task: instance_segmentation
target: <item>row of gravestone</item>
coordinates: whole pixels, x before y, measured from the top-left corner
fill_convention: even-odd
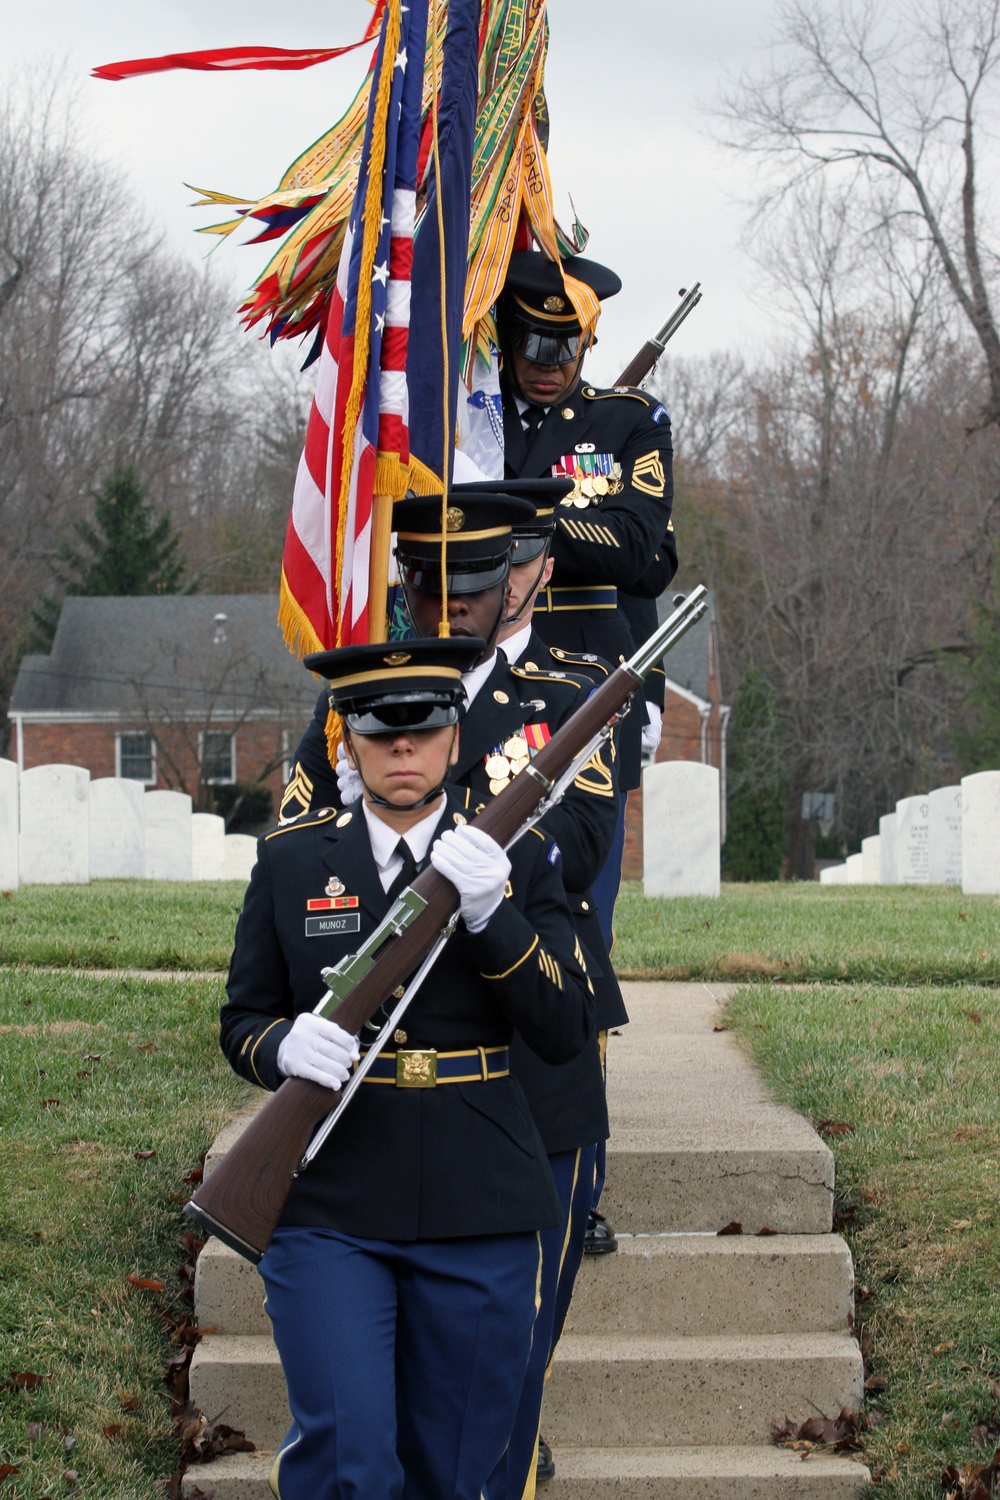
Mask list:
[[[925,795],[908,797],[897,802],[895,811],[880,818],[879,833],[863,840],[861,851],[848,857],[845,863],[822,869],[819,880],[827,884],[960,884],[965,894],[1000,894],[1000,771],[986,771],[962,778],[961,785],[939,788]]]
[[[146,791],[140,782],[122,778],[91,779],[88,770],[72,765],[42,765],[19,773],[16,763],[0,759],[0,890],[14,890],[20,885],[86,883],[93,879],[136,878],[167,880],[247,880],[256,858],[256,840],[248,835],[227,835],[222,817],[193,812],[190,796],[174,791]]]

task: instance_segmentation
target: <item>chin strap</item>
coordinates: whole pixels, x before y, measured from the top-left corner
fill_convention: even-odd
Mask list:
[[[540,557],[540,563],[536,577],[526,594],[519,609],[513,614],[505,618],[502,623],[505,627],[521,621],[526,609],[530,615],[540,584],[541,577],[548,559],[551,547],[551,538],[546,545]]]

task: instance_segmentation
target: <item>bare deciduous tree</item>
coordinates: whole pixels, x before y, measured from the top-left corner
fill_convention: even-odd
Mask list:
[[[822,8],[805,0],[782,0],[777,13],[776,43],[767,68],[742,77],[724,96],[719,110],[727,143],[757,156],[767,169],[758,205],[758,221],[796,187],[818,173],[840,175],[871,224],[902,216],[916,222],[985,358],[988,390],[979,417],[984,424],[1000,424],[1000,338],[995,311],[996,228],[980,171],[981,155],[992,148],[990,125],[999,101],[997,68],[1000,63],[1000,0],[949,0],[892,6],[881,0],[842,0],[836,7]]]

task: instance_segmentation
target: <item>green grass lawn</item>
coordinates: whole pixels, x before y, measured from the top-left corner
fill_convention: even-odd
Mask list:
[[[250,1091],[226,1066],[216,1043],[220,981],[108,979],[12,968],[0,973],[0,1462],[20,1470],[0,1486],[3,1500],[37,1500],[82,1494],[97,1500],[152,1500],[165,1494],[163,1482],[178,1465],[163,1366],[172,1349],[156,1305],[180,1311],[181,1205],[193,1189],[183,1181],[222,1124]],[[127,1275],[164,1283],[162,1293],[134,1288]],[[9,1388],[13,1375],[43,1376],[33,1388]],[[78,1471],[77,1490],[62,1480],[65,1470]]]
[[[955,887],[822,887],[818,883],[724,885],[719,899],[644,900],[639,882],[625,882],[617,910],[615,964],[621,977],[735,980],[847,980],[886,983],[1000,983],[1000,897],[966,897]],[[243,892],[239,883],[107,882],[86,886],[26,887],[0,902],[0,962],[100,968],[226,969]]]
[[[26,886],[0,900],[0,964],[20,963],[87,968],[129,968],[185,970],[226,970],[245,888],[245,882],[181,882],[95,881],[87,886]]]
[[[622,977],[669,979],[871,981],[879,983],[1000,983],[1000,898],[964,896],[958,887],[826,887],[816,883],[723,885],[720,898],[644,899],[640,882],[624,882],[616,913],[615,968]]]
[[[971,1429],[1000,1407],[990,1388],[1000,1377],[1000,1123],[1000,991],[982,988],[819,986],[797,989],[765,984],[740,988],[729,1005],[738,1033],[777,1095],[815,1123],[831,1120],[853,1129],[828,1140],[836,1156],[838,1216],[853,1253],[859,1292],[857,1319],[868,1326],[870,1374],[887,1379],[887,1389],[871,1398],[881,1422],[866,1437],[866,1461],[882,1479],[879,1493],[894,1500],[921,1500],[939,1495],[942,1465],[987,1461],[996,1445],[996,1427],[987,1446],[977,1446]]]
[[[197,978],[193,970],[225,970],[242,895],[241,885],[99,882],[87,887],[29,887],[0,901],[0,1259],[0,1461],[21,1471],[0,1483],[1,1500],[61,1500],[75,1493],[59,1478],[67,1467],[79,1471],[78,1493],[116,1500],[154,1500],[177,1461],[162,1370],[171,1347],[156,1304],[178,1310],[184,1180],[219,1127],[248,1094],[218,1053],[216,1016],[223,978]],[[836,1139],[838,1199],[864,1294],[857,1313],[869,1327],[871,1371],[889,1384],[874,1400],[884,1419],[868,1434],[866,1456],[890,1500],[931,1500],[943,1464],[987,1456],[973,1442],[974,1424],[992,1412],[991,1383],[1000,1378],[1000,1100],[1000,987],[1000,925],[1000,901],[942,888],[850,888],[809,885],[725,886],[719,900],[644,901],[638,884],[626,884],[619,907],[616,965],[622,974],[667,978],[752,979],[732,1000],[732,1020],[776,1092],[810,1118],[842,1121],[854,1130]],[[173,969],[175,978],[96,977],[86,969]],[[49,1375],[32,1389],[10,1388],[13,1374]],[[128,1274],[165,1283],[162,1293],[135,1289]]]

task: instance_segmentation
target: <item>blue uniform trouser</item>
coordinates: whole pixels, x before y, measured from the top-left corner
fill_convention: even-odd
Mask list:
[[[539,1307],[529,1361],[506,1453],[490,1478],[486,1491],[487,1500],[529,1500],[535,1493],[535,1475],[541,1406],[546,1376],[563,1328],[583,1250],[583,1244],[593,1191],[595,1147],[591,1146],[548,1156],[562,1210],[561,1225],[542,1233],[542,1263]]]
[[[519,1398],[532,1340],[539,1272],[539,1236],[528,1234],[405,1243],[354,1238],[328,1230],[279,1227],[260,1265],[269,1313],[287,1384],[292,1421],[271,1473],[271,1489],[280,1500],[477,1500],[504,1451]]]

